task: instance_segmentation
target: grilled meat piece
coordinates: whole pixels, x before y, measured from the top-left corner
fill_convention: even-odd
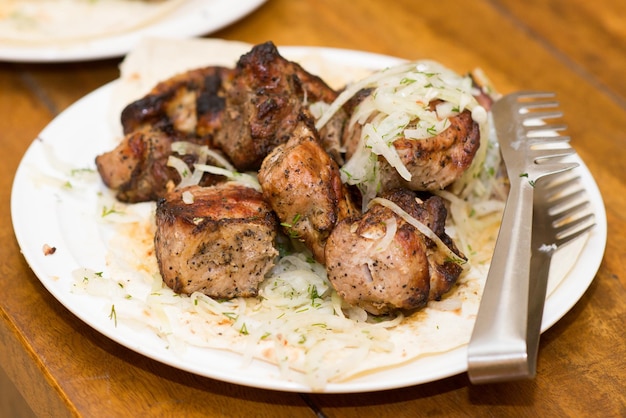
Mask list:
[[[169,126],[162,126],[158,124],[153,126],[145,126],[125,136],[115,149],[97,156],[95,160],[97,168],[102,179],[106,186],[116,191],[116,196],[119,201],[130,203],[134,203],[146,201],[155,201],[162,197],[177,184],[181,181],[180,175],[174,168],[167,166],[168,159],[171,154],[185,161],[191,172],[194,163],[198,163],[198,155],[190,154],[180,155],[171,151],[172,142],[181,141],[191,142],[196,141],[195,137],[186,137],[175,131]],[[204,173],[199,185],[208,186],[223,181],[223,177]]]
[[[224,88],[228,83],[232,70],[221,67],[207,67],[180,74],[158,84],[152,90],[148,95],[130,104],[123,110],[121,118],[125,136],[116,148],[97,157],[96,164],[103,181],[108,187],[117,191],[117,198],[121,201],[131,203],[156,200],[162,197],[182,179],[176,170],[167,166],[168,157],[173,154],[184,160],[191,169],[194,162],[198,162],[198,155],[179,155],[172,152],[171,144],[176,141],[185,141],[200,145],[210,145],[214,132],[221,127],[221,121],[224,108]],[[214,176],[205,174],[200,185],[210,185],[222,180]]]
[[[341,166],[345,163],[344,156],[344,152],[341,145],[342,138],[345,126],[348,121],[347,113],[343,109],[339,109],[330,119],[318,132],[321,144],[323,148],[336,163]]]
[[[157,203],[156,216],[155,250],[161,274],[165,283],[177,293],[190,294],[197,291],[215,298],[251,297],[257,294],[259,284],[270,269],[278,252],[274,246],[277,228],[276,218],[260,193],[253,189],[230,182],[206,188],[195,186],[173,191]],[[193,202],[185,204],[183,193],[193,197]]]
[[[445,225],[447,217],[447,210],[443,199],[437,196],[429,196],[423,201],[418,194],[405,189],[395,189],[384,194],[383,197],[395,203],[420,222],[427,226],[457,256],[465,260],[467,259],[456,246],[453,240],[445,231]],[[433,241],[422,235],[428,249],[427,254],[429,263],[430,279],[429,300],[438,300],[449,291],[458,278],[462,271],[462,267],[458,264],[449,259],[448,255],[441,251]]]
[[[424,139],[416,139],[398,138],[393,144],[401,160],[412,176],[410,181],[404,180],[397,172],[383,157],[379,157],[380,169],[380,178],[382,190],[391,190],[395,188],[404,187],[418,191],[431,191],[443,189],[461,177],[471,164],[480,146],[480,134],[478,124],[473,120],[470,111],[466,110],[449,118],[450,126],[438,135]],[[362,130],[360,125],[356,124],[349,129],[345,129],[342,139],[343,145],[346,150],[346,159],[350,158],[359,145]],[[355,96],[352,100],[358,103],[368,97],[371,91],[363,90]],[[434,107],[437,102],[431,102],[429,106]]]
[[[126,106],[121,115],[122,126],[125,134],[130,133],[147,125],[158,123],[169,123],[178,131],[186,134],[195,135],[210,141],[215,131],[220,128],[225,104],[224,92],[232,76],[233,69],[216,66],[212,66],[193,70],[177,75],[157,84],[146,96]]]
[[[158,199],[181,180],[176,170],[167,166],[168,157],[172,154],[170,147],[172,142],[182,140],[215,148],[215,138],[219,137],[217,143],[233,161],[239,170],[258,168],[265,155],[278,144],[288,140],[300,110],[305,110],[308,101],[333,101],[337,94],[319,78],[309,74],[297,64],[288,61],[281,57],[273,44],[267,43],[256,47],[241,58],[236,69],[213,66],[189,71],[175,76],[158,84],[144,97],[130,104],[123,110],[121,119],[125,134],[124,140],[113,150],[97,157],[96,164],[105,184],[116,191],[118,199],[125,202],[137,202]],[[342,120],[337,120],[325,130],[330,147],[339,156],[339,132],[342,127]],[[211,185],[218,181],[215,177],[205,173],[201,185]],[[198,160],[196,155],[184,155],[183,159],[190,167]],[[225,107],[228,99],[228,116],[225,116]],[[223,127],[222,121],[229,122]]]
[[[471,164],[480,144],[480,134],[478,124],[472,120],[470,112],[466,110],[456,116],[449,118],[451,126],[436,136],[419,140],[400,138],[393,143],[402,161],[412,175],[411,181],[406,181],[397,173],[396,169],[389,165],[386,160],[380,159],[380,176],[383,189],[388,190],[399,187],[407,187],[413,190],[431,191],[443,189],[461,177]]]
[[[324,264],[324,247],[327,239],[337,222],[358,212],[341,180],[338,166],[322,147],[312,119],[302,114],[298,119],[288,141],[284,144],[277,146],[265,159],[258,174],[259,181],[262,187],[264,196],[274,210],[289,236],[302,242],[310,249],[315,259]]]
[[[237,169],[241,171],[258,169],[266,155],[278,145],[286,142],[295,126],[298,115],[310,103],[320,101],[331,103],[338,94],[318,77],[308,73],[299,64],[283,59],[272,42],[256,45],[249,53],[242,56],[237,64],[232,82],[226,93],[226,110],[222,123],[222,129],[216,133],[215,143],[229,158]]]
[[[409,311],[424,307],[429,300],[437,300],[453,286],[462,270],[461,266],[449,260],[433,241],[421,234],[417,229],[387,207],[375,204],[360,217],[345,219],[336,226],[327,241],[325,251],[328,278],[339,295],[348,303],[358,306],[375,315],[384,314],[398,310]],[[441,198],[433,196],[422,202],[414,192],[404,189],[397,189],[383,196],[394,202],[416,219],[430,228],[455,253],[462,256],[444,230],[447,211]]]
[[[145,126],[127,135],[116,148],[96,157],[96,166],[105,185],[112,189],[116,190],[116,197],[123,202],[137,202],[155,200],[165,195],[173,180],[180,181],[180,177],[174,169],[167,166],[167,159],[171,153],[171,143],[180,136],[167,127],[153,126]]]

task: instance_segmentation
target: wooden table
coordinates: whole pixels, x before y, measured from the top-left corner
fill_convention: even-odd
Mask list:
[[[383,417],[450,416],[626,416],[626,251],[626,176],[623,169],[626,158],[626,3],[618,0],[559,0],[537,1],[497,0],[417,2],[413,0],[340,2],[325,0],[269,0],[258,11],[212,36],[255,43],[272,40],[279,45],[316,45],[364,50],[412,59],[433,58],[460,72],[480,66],[503,93],[523,89],[545,89],[557,91],[574,144],[599,185],[606,205],[609,234],[604,261],[590,288],[568,314],[542,336],[536,380],[473,387],[465,374],[432,383],[379,393],[339,395],[317,395],[275,392],[233,385],[186,373],[143,357],[107,339],[76,318],[45,290],[23,259],[12,230],[9,205],[12,180],[23,153],[41,129],[68,106],[87,93],[117,77],[119,59],[80,63],[40,64],[0,63],[0,242],[0,365],[36,415],[57,417],[196,416]]]

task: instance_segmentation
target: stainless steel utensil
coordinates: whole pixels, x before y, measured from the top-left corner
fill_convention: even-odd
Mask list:
[[[535,304],[530,302],[532,237],[533,227],[533,204],[535,187],[543,177],[570,170],[579,164],[572,162],[564,162],[562,158],[576,153],[569,145],[569,137],[558,134],[567,127],[554,121],[562,116],[552,92],[520,92],[505,96],[496,102],[492,108],[493,122],[510,183],[510,188],[496,245],[473,332],[468,348],[468,374],[472,383],[485,383],[533,377],[535,366],[530,364],[528,338],[529,325],[536,329],[535,319],[529,320],[534,314]],[[533,292],[542,287],[533,282]],[[547,274],[541,280],[547,280]]]
[[[556,251],[563,248],[585,234],[594,227],[594,216],[587,198],[586,193],[580,182],[580,178],[561,174],[545,177],[536,184],[535,191],[533,215],[532,253],[530,268],[530,276],[527,336],[528,368],[528,377],[534,377],[536,373],[536,367],[542,320],[551,262]]]

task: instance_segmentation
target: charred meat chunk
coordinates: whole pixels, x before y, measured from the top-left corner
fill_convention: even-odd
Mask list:
[[[410,181],[404,180],[393,167],[381,159],[381,181],[384,191],[403,186],[413,190],[430,191],[443,189],[461,177],[471,164],[480,144],[480,136],[478,124],[472,120],[470,112],[466,110],[458,115],[450,118],[450,127],[439,134],[425,139],[412,139],[400,138],[393,143],[402,161],[412,176]]]
[[[445,231],[445,225],[448,213],[443,199],[437,196],[430,196],[424,200],[420,199],[419,195],[406,189],[395,189],[384,194],[383,197],[395,203],[413,217],[428,227],[458,258],[466,260],[465,256],[459,250],[453,240]],[[429,300],[438,300],[449,291],[458,278],[462,271],[462,266],[455,262],[431,240],[423,236],[426,245],[429,264],[430,278]]]
[[[220,128],[225,105],[225,88],[229,83],[233,70],[224,67],[213,66],[192,70],[179,74],[159,83],[144,97],[129,104],[122,112],[121,119],[123,130],[127,134],[148,125],[165,122],[170,124],[179,132],[200,137],[210,141],[215,131]]]
[[[339,223],[327,240],[325,251],[327,272],[331,284],[342,298],[350,304],[358,306],[375,315],[386,314],[397,310],[410,311],[424,307],[429,300],[437,300],[450,290],[462,271],[462,267],[448,258],[446,253],[403,218],[387,207],[374,203],[361,217],[348,218]],[[395,203],[417,220],[433,231],[452,251],[461,256],[444,229],[447,211],[441,198],[434,196],[422,201],[414,192],[401,188],[383,196]]]
[[[126,135],[122,141],[112,150],[97,156],[95,160],[98,171],[105,185],[116,192],[116,196],[119,201],[130,203],[149,201],[155,201],[162,197],[177,184],[182,180],[178,171],[168,165],[168,159],[170,155],[176,156],[184,161],[191,170],[194,163],[198,162],[198,156],[192,153],[180,155],[172,151],[172,143],[178,141],[192,142],[197,139],[184,136],[167,125],[156,124],[152,126],[144,126]],[[204,173],[200,184],[205,186],[214,184],[221,181],[221,177]]]
[[[236,66],[232,82],[226,94],[226,109],[222,123],[222,129],[215,135],[215,143],[230,159],[239,171],[258,170],[264,157],[277,146],[288,140],[295,126],[298,115],[310,103],[321,101],[331,103],[338,94],[318,77],[308,73],[298,64],[287,60],[281,56],[273,43],[268,42],[256,46],[249,52],[241,57]]]
[[[288,141],[284,144],[277,146],[264,160],[258,175],[265,199],[271,206],[277,215],[288,236],[304,243],[318,262],[324,264],[324,246],[329,235],[337,223],[344,218],[354,215],[357,211],[345,187],[341,182],[338,166],[322,147],[311,118],[301,115]]]
[[[250,297],[257,294],[259,284],[271,268],[278,253],[274,245],[277,228],[276,218],[260,193],[249,187],[230,182],[210,187],[193,186],[171,192],[157,203],[156,217],[155,249],[160,271],[165,283],[177,293],[190,294],[198,291],[214,298]]]
[[[448,118],[450,126],[438,134],[431,137],[420,139],[411,139],[400,137],[393,142],[400,159],[411,175],[411,179],[407,181],[381,156],[379,157],[381,190],[388,190],[403,187],[418,191],[431,191],[444,189],[462,176],[465,171],[470,167],[480,146],[480,133],[478,124],[473,120],[469,110],[464,111]],[[362,126],[357,123],[344,130],[342,140],[343,146],[346,150],[346,159],[350,158],[361,144]],[[363,90],[353,97],[353,109],[370,95],[371,91]],[[429,105],[433,108],[442,101],[433,101]],[[376,115],[374,114],[366,123],[370,122]]]
[[[180,180],[175,170],[167,166],[167,160],[171,152],[171,143],[179,137],[167,127],[162,128],[158,126],[145,126],[126,135],[116,148],[96,157],[96,165],[102,179],[106,186],[116,191],[116,196],[120,201],[133,203],[143,201],[156,200],[167,192],[169,182],[173,179]]]

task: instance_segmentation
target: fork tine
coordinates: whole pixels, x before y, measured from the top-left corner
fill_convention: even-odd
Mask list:
[[[515,96],[523,98],[546,98],[555,97],[556,94],[552,91],[532,90],[524,90],[511,94]]]
[[[563,117],[563,112],[558,110],[554,110],[550,111],[533,111],[522,114],[524,121],[535,121],[533,120],[542,121],[548,119],[557,119]],[[539,107],[542,108],[544,107]]]
[[[554,92],[542,91],[523,91],[511,95],[519,105],[520,107],[524,107],[526,105],[531,105],[543,103],[552,103],[550,107],[558,107],[558,102],[547,100],[552,99],[557,96]]]
[[[545,196],[546,201],[548,202],[551,208],[550,214],[556,216],[571,208],[572,206],[571,204],[578,201],[582,198],[584,198],[585,193],[586,193],[584,189],[579,189],[568,193],[564,195],[560,195]],[[588,204],[585,200],[584,202]]]
[[[579,164],[575,162],[547,162],[549,161],[536,162],[535,168],[540,168],[542,173],[556,174],[565,172],[575,168],[579,166]]]
[[[577,230],[570,234],[557,238],[555,243],[558,248],[561,248],[569,243],[574,241],[581,236],[588,232],[594,227],[595,227],[595,223],[591,223],[582,228]]]
[[[559,195],[569,188],[574,186],[578,186],[581,179],[580,176],[574,176],[564,179],[564,177],[561,173],[557,175],[544,178],[544,185],[539,191],[545,195],[547,199],[552,199]]]
[[[520,96],[519,94],[516,98],[517,108],[523,113],[530,109],[553,108],[559,108],[559,101],[555,99],[556,95],[554,94],[546,94],[538,93],[535,95],[526,95]]]
[[[531,113],[533,110],[552,108],[559,108],[559,102],[555,100],[551,100],[557,95],[553,92],[537,91],[523,91],[511,95],[510,100],[515,101],[514,106],[518,114],[522,115],[523,118],[525,114]]]
[[[583,200],[583,201],[572,206],[565,207],[565,204],[562,204],[560,208],[555,205],[551,208],[555,210],[548,214],[554,218],[553,223],[556,224],[561,224],[565,222],[576,214],[582,212],[589,207],[589,203],[587,200]],[[565,196],[572,201],[576,199],[580,199],[582,193],[575,196]]]
[[[524,131],[526,132],[526,136],[531,136],[534,134],[544,132],[557,132],[562,131],[567,129],[567,124],[548,124],[544,125],[530,126],[524,125]]]
[[[565,157],[571,155],[575,153],[575,149],[571,148],[551,148],[553,149],[548,148],[536,149],[532,150],[531,153],[535,161],[548,159],[555,158],[560,158]]]
[[[571,140],[570,136],[563,135],[559,135],[553,136],[547,135],[549,136],[533,136],[527,139],[528,143],[532,146],[552,145],[556,144],[563,145],[567,145]]]
[[[550,97],[554,97],[555,95],[556,94],[552,91],[534,90],[523,90],[510,94],[513,96],[522,97],[533,98]]]
[[[542,109],[552,109],[559,108],[559,101],[518,101],[517,104],[518,113],[524,117],[527,115],[531,115],[537,112]]]
[[[554,229],[557,239],[563,239],[566,237],[568,237],[582,226],[587,224],[594,219],[594,215],[590,213],[584,216],[572,220],[566,221],[561,225],[554,225]]]

